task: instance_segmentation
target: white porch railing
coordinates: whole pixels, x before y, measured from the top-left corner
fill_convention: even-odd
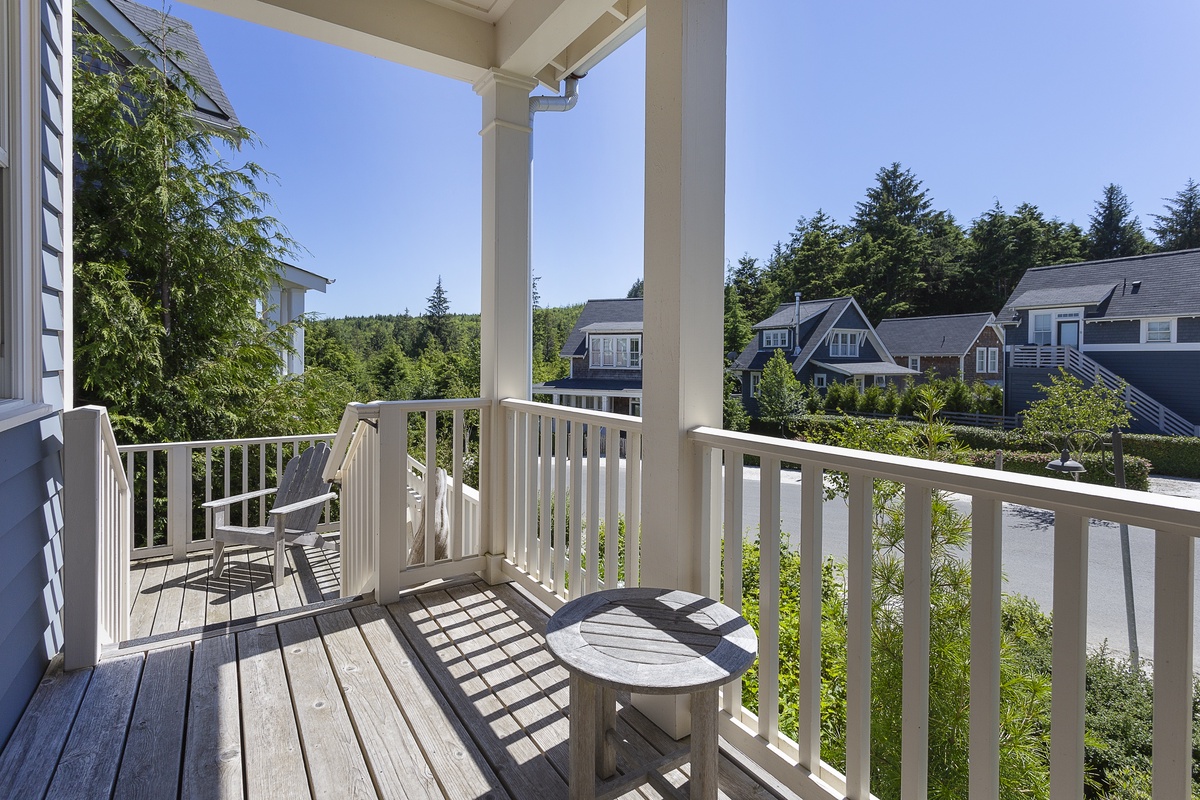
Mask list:
[[[604,588],[640,585],[641,449],[641,418],[509,399],[504,401],[508,436],[508,539],[503,570],[552,607],[557,607],[574,597]]]
[[[274,486],[290,458],[320,441],[331,442],[332,434],[303,435],[129,445],[118,447],[124,461],[124,471],[133,495],[134,522],[132,556],[137,559],[165,555],[184,558],[188,552],[212,548],[211,518],[201,513],[200,505],[211,500]],[[233,524],[265,525],[270,502],[269,498],[243,502],[231,509]],[[330,531],[339,528],[335,504],[326,503],[319,530]]]
[[[64,660],[67,671],[94,666],[99,660],[102,646],[124,640],[128,635],[129,605],[129,570],[131,531],[131,494],[106,409],[89,405],[63,413],[64,524],[63,528],[64,588]]]
[[[325,479],[341,483],[342,554],[342,595],[349,596],[374,591],[380,600],[397,596],[401,588],[437,578],[466,574],[484,569],[479,492],[465,480],[475,465],[469,444],[473,440],[466,414],[486,408],[486,401],[475,399],[389,402],[348,405],[335,438]],[[440,463],[448,464],[449,530],[445,532],[444,553],[440,558],[434,525],[425,525],[424,561],[410,564],[417,516],[423,499],[428,495],[428,467]],[[410,416],[424,417],[424,463],[409,455]],[[447,432],[449,452],[438,458],[438,448],[447,446]],[[450,416],[439,423],[439,413]]]
[[[1055,480],[700,428],[689,434],[710,467],[696,500],[708,508],[710,496],[721,495],[723,515],[712,514],[700,546],[708,555],[704,591],[718,598],[721,578],[716,553],[725,534],[724,603],[741,608],[742,464],[746,455],[760,458],[760,647],[758,715],[743,708],[738,684],[724,691],[722,736],[803,796],[868,798],[870,767],[872,481],[882,479],[902,483],[905,495],[904,639],[902,705],[902,797],[927,796],[930,603],[931,497],[936,489],[968,495],[972,500],[972,564],[970,743],[970,798],[994,798],[998,795],[1002,502],[1011,502],[1054,512],[1053,634],[1050,766],[1052,800],[1083,797],[1084,705],[1089,518],[1155,528],[1153,797],[1191,797],[1192,663],[1194,540],[1200,533],[1200,501]],[[823,477],[828,471],[847,474],[849,490],[847,737],[845,776],[820,760],[820,636],[822,525]],[[793,741],[779,730],[779,484],[781,463],[800,465],[802,472],[800,527],[801,557],[798,735]]]
[[[1123,389],[1123,398],[1126,406],[1140,419],[1149,424],[1155,425],[1163,433],[1182,436],[1200,436],[1200,427],[1194,424],[1075,348],[1067,346],[1046,346],[1024,345],[1013,347],[1010,361],[1011,367],[1024,368],[1046,368],[1061,367],[1090,385],[1100,383],[1112,390]]]

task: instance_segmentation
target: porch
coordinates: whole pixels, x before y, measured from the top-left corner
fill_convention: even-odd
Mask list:
[[[157,644],[114,652],[93,668],[64,673],[55,662],[0,759],[0,797],[209,797],[554,798],[566,796],[568,677],[544,649],[545,611],[513,587],[465,580],[406,594],[385,608],[368,600],[343,601],[281,621],[251,621],[232,631],[161,639]],[[648,762],[676,748],[676,743],[622,698],[617,728],[629,747]],[[729,799],[791,797],[773,781],[755,775],[726,756],[721,759],[720,796]],[[665,796],[648,786],[622,797],[655,798]],[[687,781],[687,766],[667,774],[672,786]],[[148,578],[157,567],[140,569]]]

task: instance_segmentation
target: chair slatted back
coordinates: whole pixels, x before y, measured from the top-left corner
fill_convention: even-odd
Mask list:
[[[319,442],[289,460],[275,496],[273,507],[282,507],[298,501],[324,494],[329,491],[330,483],[323,480],[323,472],[330,453],[330,447],[324,442]],[[286,526],[290,530],[309,532],[314,531],[323,509],[320,504],[288,515]]]

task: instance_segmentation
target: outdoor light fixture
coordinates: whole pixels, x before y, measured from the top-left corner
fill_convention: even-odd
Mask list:
[[[1045,466],[1048,470],[1071,475],[1072,478],[1077,480],[1079,475],[1087,471],[1086,469],[1079,461],[1072,459],[1068,449],[1063,449],[1059,458],[1050,462]]]

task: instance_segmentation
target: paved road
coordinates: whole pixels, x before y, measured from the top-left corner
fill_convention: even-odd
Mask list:
[[[1007,593],[1028,595],[1046,610],[1052,609],[1053,513],[1005,503],[1002,566]],[[1089,543],[1088,647],[1095,647],[1107,640],[1111,649],[1128,653],[1124,592],[1117,524],[1092,521]],[[1146,528],[1130,527],[1130,532],[1138,643],[1142,658],[1153,658],[1153,583],[1154,533]],[[824,555],[844,560],[847,555],[847,510],[845,501],[837,497],[824,505]],[[799,472],[784,472],[781,481],[781,530],[797,546],[801,497]],[[757,469],[745,469],[743,527],[753,535],[758,529],[759,478]],[[1161,493],[1200,497],[1200,481],[1152,479],[1152,490]],[[1196,614],[1194,661],[1200,665],[1200,614]],[[969,514],[970,502],[964,498],[954,500],[961,510]],[[1195,585],[1200,590],[1200,570]],[[622,504],[624,482],[622,462]]]

